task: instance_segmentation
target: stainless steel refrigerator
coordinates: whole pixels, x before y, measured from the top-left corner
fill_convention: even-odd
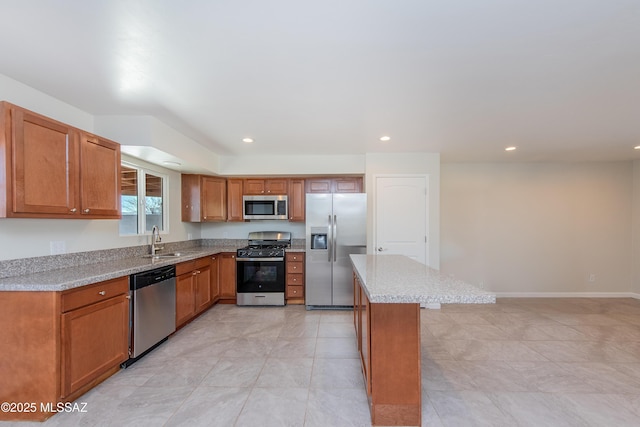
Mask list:
[[[366,254],[366,193],[355,194],[306,194],[306,253],[305,302],[307,309],[329,307],[353,307],[353,297],[352,269],[349,254]]]

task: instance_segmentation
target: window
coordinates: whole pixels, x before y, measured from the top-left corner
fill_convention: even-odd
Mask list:
[[[168,182],[167,176],[127,163],[123,163],[121,175],[121,203],[122,217],[119,228],[121,235],[132,235],[149,233],[155,224],[161,230],[166,230],[166,214]]]

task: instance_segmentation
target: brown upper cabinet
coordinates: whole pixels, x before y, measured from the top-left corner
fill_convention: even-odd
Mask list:
[[[359,193],[363,192],[363,178],[360,176],[345,176],[343,177],[327,178],[329,177],[310,178],[306,179],[306,193]]]
[[[182,200],[182,222],[204,222],[225,221],[227,218],[227,208],[226,179],[217,177],[201,175],[187,174],[182,174],[181,178],[182,182],[181,184],[182,190],[181,196]]]
[[[263,194],[276,195],[286,195],[288,192],[288,181],[286,178],[266,179],[257,179],[249,178],[244,180],[243,194],[248,195],[259,195]]]
[[[305,222],[305,205],[306,201],[305,190],[305,179],[290,179],[289,186],[288,205],[289,221],[300,222]]]
[[[243,215],[243,179],[228,178],[227,181],[227,221],[234,222],[241,222],[244,220]]]
[[[70,126],[6,102],[0,102],[0,162],[4,167],[4,175],[0,177],[0,217],[37,218],[117,219],[121,217],[120,210],[120,144],[85,132]]]

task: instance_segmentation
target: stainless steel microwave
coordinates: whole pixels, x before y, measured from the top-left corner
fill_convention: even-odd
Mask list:
[[[276,196],[268,195],[258,195],[254,196],[243,196],[243,218],[247,220],[288,220],[288,197],[285,195]]]

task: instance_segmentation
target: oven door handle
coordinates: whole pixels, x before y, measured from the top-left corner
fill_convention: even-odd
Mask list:
[[[250,261],[284,261],[284,257],[270,257],[266,258],[236,258],[237,262]]]

